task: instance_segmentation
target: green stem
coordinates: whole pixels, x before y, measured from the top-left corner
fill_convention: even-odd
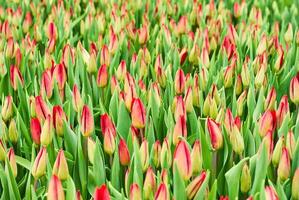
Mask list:
[[[217,151],[213,151],[212,158],[212,169],[211,173],[212,177],[212,181],[214,182],[217,176]]]

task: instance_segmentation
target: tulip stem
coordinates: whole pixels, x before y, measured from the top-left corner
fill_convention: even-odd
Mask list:
[[[216,180],[217,172],[217,151],[213,151],[212,158],[212,173],[211,171],[212,175],[212,180],[214,183],[215,178]]]

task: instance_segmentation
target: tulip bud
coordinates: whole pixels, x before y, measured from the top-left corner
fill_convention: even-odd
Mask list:
[[[14,54],[14,41],[12,37],[10,37],[7,41],[6,51],[5,52],[6,58],[12,58]]]
[[[15,178],[17,175],[17,166],[15,158],[15,154],[13,148],[10,148],[8,152],[8,153],[7,157],[8,155],[9,164],[10,164],[13,175]]]
[[[56,175],[53,175],[49,183],[47,197],[48,200],[65,200],[65,196],[63,188],[61,182]]]
[[[48,115],[45,120],[44,125],[43,125],[41,134],[40,138],[40,142],[43,146],[47,146],[52,142],[53,134],[54,134],[53,125],[51,117],[51,115]]]
[[[92,141],[94,140],[90,137],[89,136],[87,141],[88,145],[87,143],[88,149],[88,158],[91,164],[94,164],[94,156],[96,145],[95,141]]]
[[[150,199],[153,195],[154,197],[154,192],[156,189],[156,184],[155,175],[153,170],[152,167],[149,167],[146,173],[146,174],[143,186],[143,198],[148,199]]]
[[[290,83],[290,98],[293,103],[297,105],[299,104],[299,73],[296,73],[298,74],[294,77],[292,79]]]
[[[50,71],[46,71],[42,74],[41,81],[41,94],[44,98],[45,95],[48,99],[50,99],[53,93],[53,89],[54,87],[51,75],[49,72]]]
[[[233,66],[228,66],[225,71],[224,74],[224,87],[227,88],[231,87],[233,83],[233,80],[234,70]]]
[[[251,187],[251,177],[249,168],[247,164],[247,163],[243,165],[245,166],[243,166],[240,180],[240,184],[241,192],[244,193],[248,192]]]
[[[76,84],[75,84],[73,88],[73,98],[72,98],[74,109],[77,112],[81,112],[81,110],[83,106],[83,100],[82,100],[80,92]]]
[[[222,148],[223,144],[223,138],[221,129],[219,124],[218,124],[213,120],[210,118],[208,118],[207,121],[207,125],[211,141],[212,146],[214,150],[217,150]]]
[[[138,200],[142,199],[141,196],[141,192],[139,187],[137,183],[133,183],[130,188],[129,199],[130,200]]]
[[[287,148],[291,159],[293,159],[294,154],[295,152],[296,144],[296,140],[295,140],[293,131],[289,131],[286,138],[286,148]]]
[[[15,120],[13,118],[10,122],[9,127],[9,132],[8,137],[9,135],[9,140],[14,143],[16,143],[18,139],[18,133]]]
[[[286,43],[290,43],[293,39],[293,30],[291,22],[290,24],[289,22],[287,30],[284,35],[284,40],[285,38]]]
[[[55,175],[61,180],[66,180],[68,178],[69,174],[68,166],[67,163],[66,159],[64,155],[64,151],[61,149],[60,149],[57,155],[56,160],[53,167],[53,175]]]
[[[277,57],[275,62],[274,67],[275,72],[278,72],[282,69],[284,60],[284,51],[281,45],[278,47],[277,53]]]
[[[155,194],[154,200],[155,199],[156,200],[169,200],[169,196],[167,187],[165,183],[161,183],[158,188]]]
[[[154,144],[152,148],[151,157],[152,162],[156,168],[158,168],[160,164],[161,147],[160,141],[158,139]]]
[[[174,99],[172,107],[173,107],[174,113],[175,121],[178,121],[180,118],[180,116],[184,116],[186,119],[186,115],[185,102],[183,100],[182,96],[176,96]]]
[[[115,139],[112,132],[109,129],[104,135],[104,150],[108,155],[112,155],[114,153],[115,149]]]
[[[172,160],[171,152],[170,147],[168,141],[168,140],[169,139],[165,138],[162,145],[160,161],[161,163],[161,167],[164,168],[168,169],[170,167]]]
[[[299,182],[299,168],[297,168],[294,173],[293,179],[292,182],[292,197],[294,200],[298,200],[299,198],[299,192],[298,188]]]
[[[186,106],[186,110],[187,112],[191,112],[193,109],[193,95],[191,86],[190,88],[189,86],[185,95],[184,100]]]
[[[35,179],[37,179],[42,176],[46,173],[47,161],[47,151],[45,147],[42,147],[39,152],[36,158],[32,167],[32,174]]]
[[[82,111],[80,121],[81,131],[84,137],[87,137],[91,135],[94,129],[94,121],[92,113],[87,105],[84,105]]]
[[[278,179],[282,181],[286,180],[289,177],[291,168],[290,163],[290,159],[289,154],[287,148],[284,147],[282,150],[282,153],[280,161],[278,167],[277,171]]]
[[[126,143],[124,139],[120,139],[118,148],[118,152],[121,165],[126,166],[130,164],[130,154]]]
[[[264,137],[269,131],[272,132],[275,130],[276,124],[276,115],[275,111],[271,110],[267,110],[261,117],[259,121],[259,133],[261,137]]]
[[[263,34],[260,41],[258,46],[257,49],[257,55],[260,55],[266,51],[267,47],[267,38],[265,34]]]
[[[187,32],[188,20],[187,16],[181,16],[181,18],[180,18],[178,23],[176,27],[176,31],[177,35],[183,34]]]
[[[143,128],[145,127],[146,117],[146,112],[144,106],[142,102],[139,98],[134,98],[132,103],[131,114],[132,121],[132,125],[137,128]]]
[[[237,153],[237,154],[242,155],[242,153],[244,150],[244,141],[243,137],[240,132],[237,126],[235,125],[234,124],[233,129],[230,135],[229,136],[230,141],[232,145],[233,150]]]
[[[53,124],[55,129],[58,136],[63,136],[64,132],[63,131],[63,124],[65,119],[66,121],[66,116],[62,108],[60,108],[62,107],[58,105],[53,107]]]
[[[2,118],[4,121],[8,121],[12,116],[13,115],[12,102],[13,104],[12,96],[6,96],[4,102],[2,106],[2,110],[1,112]]]
[[[35,96],[35,112],[37,117],[41,122],[46,121],[44,120],[48,117],[47,116],[51,114],[49,109],[44,101],[41,96],[37,96],[36,98]]]
[[[126,67],[126,61],[124,60],[122,60],[119,65],[116,73],[116,76],[118,80],[124,80],[125,76],[127,72]]]
[[[184,73],[182,69],[178,69],[175,76],[175,80],[174,85],[176,94],[180,94],[184,92],[185,88],[185,77]]]
[[[202,155],[201,144],[199,140],[196,140],[194,143],[193,148],[191,153],[192,169],[192,174],[198,174],[202,169]]]
[[[183,179],[186,181],[191,177],[192,173],[192,168],[191,157],[189,149],[185,141],[183,140],[181,140],[177,145],[174,153],[173,168],[173,170],[175,170],[175,166],[177,167],[178,171]],[[175,174],[175,171],[174,172]]]
[[[278,196],[275,190],[272,186],[266,186],[265,189],[266,200],[279,200]]]
[[[100,63],[101,65],[105,64],[108,68],[110,65],[110,57],[108,49],[109,48],[105,45],[104,45],[101,50]]]
[[[138,34],[139,44],[143,45],[144,43],[145,45],[149,37],[148,29],[147,25],[143,25],[138,31]]]
[[[201,187],[202,183],[205,181],[206,177],[206,172],[204,171],[193,180],[192,180],[186,188],[186,192],[188,200],[189,199],[194,199],[194,198],[198,191]]]
[[[272,162],[275,167],[277,167],[280,161],[282,152],[282,148],[284,147],[284,136],[281,136],[278,140],[275,146],[272,157]]]
[[[22,87],[24,84],[24,80],[20,71],[19,68],[13,65],[11,65],[10,70],[10,81],[11,85],[15,91],[16,90],[18,89],[18,85],[19,83]]]
[[[180,53],[179,55],[180,61],[180,65],[183,65],[187,57],[188,53],[186,48],[183,48]]]
[[[189,57],[189,61],[194,64],[198,64],[200,55],[200,50],[197,44],[195,42],[190,52]]]
[[[282,124],[284,119],[285,119],[286,116],[290,114],[289,112],[289,108],[288,97],[289,96],[285,95],[281,98],[280,104],[279,102],[279,106],[276,112],[277,127],[279,128]]]
[[[102,115],[101,114],[100,121],[101,129],[104,136],[109,130],[113,135],[115,138],[116,134],[116,131],[113,121],[112,121],[107,113],[106,113]]]
[[[245,87],[248,87],[250,82],[250,76],[248,67],[247,62],[245,62],[242,67],[241,74],[242,82]]]
[[[108,76],[107,67],[104,63],[99,69],[98,71],[97,80],[97,86],[101,88],[106,86],[108,81]]]
[[[75,64],[75,57],[73,48],[68,44],[66,44],[63,49],[62,60],[62,61],[66,67],[67,68],[71,68],[69,67]]]
[[[58,87],[59,90],[63,90],[66,82],[67,81],[67,77],[66,70],[64,64],[59,64],[55,66],[54,73],[55,77],[57,81]]]
[[[203,114],[206,116],[208,116],[214,119],[217,117],[218,110],[217,105],[215,99],[216,98],[213,98],[211,94],[208,94],[205,100],[203,107]]]
[[[5,161],[6,155],[6,149],[4,145],[3,146],[3,142],[1,138],[0,141],[0,161]]]
[[[240,74],[239,74],[236,79],[235,86],[236,95],[240,95],[242,91],[242,79]]]
[[[94,200],[109,200],[111,199],[110,196],[109,192],[105,184],[104,184],[100,187],[96,187],[94,193]]]
[[[180,137],[185,137],[186,139],[187,135],[187,127],[186,120],[184,116],[185,115],[181,115],[177,121],[174,128],[173,133],[173,144],[176,145],[179,141]]]
[[[272,87],[268,94],[266,99],[264,105],[265,110],[269,110],[274,109],[275,104],[276,100],[276,91],[274,87]]]
[[[140,147],[139,154],[140,152],[141,163],[143,172],[145,172],[147,170],[149,163],[149,156],[148,143],[146,139],[143,139],[143,141]]]

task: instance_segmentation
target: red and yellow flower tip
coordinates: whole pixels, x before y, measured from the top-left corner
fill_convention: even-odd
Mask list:
[[[111,199],[110,196],[107,186],[104,184],[100,187],[96,187],[94,193],[94,200],[109,200]]]
[[[139,152],[140,154],[141,164],[143,172],[145,172],[147,169],[149,165],[149,152],[148,141],[144,138],[141,144]]]
[[[155,194],[154,199],[157,200],[167,200],[171,199],[169,197],[167,186],[166,184],[162,182],[162,184],[161,182]]]
[[[31,118],[30,122],[30,126],[31,136],[34,143],[38,145],[40,144],[41,128],[40,122],[39,122],[38,118]]]
[[[9,120],[12,117],[13,113],[13,101],[12,96],[8,95],[9,96],[6,96],[3,103],[1,112],[2,118],[5,122]]]
[[[110,65],[110,56],[109,51],[107,45],[103,45],[102,50],[101,48],[100,62],[101,66],[105,64],[108,68]]]
[[[42,129],[40,140],[41,144],[44,146],[49,146],[47,145],[51,144],[54,132],[53,125],[53,123],[51,115],[49,114],[46,118],[44,123]]]
[[[106,86],[108,82],[108,75],[107,66],[108,65],[105,64],[101,65],[98,71],[97,78],[97,86],[101,88],[106,87]]]
[[[65,195],[62,184],[58,177],[56,175],[52,175],[51,179],[49,183],[47,195],[47,199],[50,200],[65,200]]]
[[[285,146],[283,149],[282,147],[282,152],[281,157],[277,170],[278,179],[281,181],[285,181],[290,175],[291,168],[290,159],[289,153],[287,148]]]
[[[276,112],[272,110],[267,110],[261,117],[259,121],[259,133],[261,137],[264,137],[269,131],[273,132],[275,130],[276,126]]]
[[[110,130],[110,128],[104,135],[104,145],[103,143],[105,153],[109,154],[107,155],[112,155],[114,153],[115,149],[115,138],[113,134]]]
[[[81,110],[83,106],[83,100],[82,100],[80,92],[76,84],[74,84],[72,94],[72,98],[73,96],[72,100],[74,108],[75,111],[77,112],[81,112]]]
[[[100,120],[100,124],[102,132],[103,136],[104,135],[109,131],[113,134],[114,138],[116,135],[116,131],[115,126],[113,122],[107,113],[106,113],[102,115],[101,114]]]
[[[52,97],[54,87],[53,82],[52,75],[50,71],[51,70],[45,70],[42,75],[41,80],[41,85],[40,92],[41,96],[46,97],[49,99]]]
[[[185,88],[185,77],[184,73],[182,69],[178,69],[175,76],[174,85],[175,90],[176,94],[182,94],[184,92]]]
[[[156,183],[155,174],[152,167],[149,167],[147,170],[145,177],[143,188],[143,197],[146,199],[150,199],[151,196],[154,196],[154,192],[156,189]]]
[[[55,129],[58,136],[63,136],[64,132],[63,131],[63,125],[65,120],[67,120],[66,115],[61,106],[57,105],[55,106],[54,106],[52,111],[53,119],[53,124]]]
[[[203,160],[202,159],[202,155],[201,144],[199,140],[196,140],[193,145],[193,148],[191,152],[192,168],[192,174],[196,174],[195,175],[199,173],[202,169],[202,164]]]
[[[130,188],[129,196],[129,200],[137,200],[142,199],[141,191],[140,188],[137,183],[133,183]]]
[[[290,84],[290,98],[293,103],[297,105],[299,104],[299,73],[297,73],[297,75],[292,78]]]
[[[52,173],[58,177],[62,181],[67,179],[69,175],[69,172],[67,162],[65,157],[64,152],[61,148],[58,153],[54,164]]]
[[[18,67],[13,65],[11,65],[10,70],[10,81],[12,88],[16,91],[18,88],[19,83],[22,87],[24,84],[24,80],[22,75]]]
[[[92,112],[88,106],[86,105],[84,105],[82,109],[81,117],[80,119],[80,123],[81,129],[80,129],[84,137],[87,137],[91,135],[94,129],[94,121],[93,117]]]
[[[181,177],[185,180],[189,180],[192,174],[192,165],[190,151],[185,141],[184,140],[180,140],[175,149],[173,159],[173,169],[175,174],[175,167],[177,167],[178,171],[179,172]]]
[[[214,150],[217,150],[222,148],[223,144],[223,137],[221,129],[219,124],[212,119],[210,118],[208,118],[207,121],[207,126],[211,141],[212,146]]]
[[[31,172],[34,178],[36,179],[42,176],[46,173],[47,161],[47,151],[45,147],[42,147],[36,157],[34,163],[32,167],[32,172]]]
[[[272,87],[268,93],[268,94],[265,101],[264,106],[265,110],[270,110],[274,109],[275,104],[277,95],[276,91],[274,87]]]
[[[186,139],[187,135],[187,127],[186,120],[184,115],[181,115],[178,119],[175,125],[173,133],[173,143],[174,145],[178,144],[180,137],[185,137]]]
[[[186,192],[188,200],[189,199],[193,199],[200,188],[203,182],[205,181],[206,177],[206,173],[204,170],[201,174],[196,177],[190,182],[186,188]]]
[[[145,127],[146,119],[146,113],[145,108],[142,102],[139,98],[134,98],[132,104],[131,112],[132,124],[135,127],[140,129]]]
[[[35,96],[35,103],[34,108],[35,106],[35,112],[37,117],[40,121],[42,123],[44,122],[48,115],[52,114],[51,113],[47,105],[41,96],[37,96],[36,98]]]
[[[277,110],[276,113],[277,128],[281,127],[281,126],[283,122],[283,121],[288,114],[289,116],[289,108],[288,97],[289,96],[285,95],[282,97]]]
[[[118,147],[118,152],[121,165],[126,166],[128,166],[130,163],[130,154],[126,143],[124,139],[120,139]]]
[[[271,186],[266,186],[265,189],[265,196],[266,200],[279,200],[279,198],[275,189]]]
[[[151,160],[154,166],[157,168],[160,166],[160,162],[161,148],[161,144],[159,140],[157,140],[153,145],[151,155]]]
[[[16,177],[17,175],[17,165],[15,157],[14,149],[12,148],[10,148],[7,155],[8,157],[9,164],[10,164],[13,176]]]
[[[299,182],[299,168],[297,168],[294,173],[292,181],[292,198],[295,199],[299,199],[299,192],[298,188]]]

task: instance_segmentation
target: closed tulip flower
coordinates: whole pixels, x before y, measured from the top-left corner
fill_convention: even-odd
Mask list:
[[[94,121],[92,113],[93,112],[89,110],[91,109],[86,105],[84,105],[82,111],[81,115],[80,122],[81,129],[80,129],[84,137],[87,137],[91,135],[94,129]]]
[[[67,163],[66,159],[64,155],[64,151],[61,149],[60,149],[57,155],[53,168],[53,175],[55,175],[61,180],[66,180],[68,178],[69,174],[68,166]]]
[[[174,157],[173,164],[173,169],[174,171],[176,166],[178,170],[178,171],[183,179],[186,180],[187,180],[191,177],[192,173],[192,165],[190,152],[188,147],[185,141],[183,140],[182,140],[177,144],[176,149],[175,148],[173,159]],[[175,171],[174,172],[175,174]]]
[[[134,98],[133,101],[131,111],[132,125],[137,128],[143,128],[145,127],[146,117],[146,112],[144,106],[142,102],[139,98]]]
[[[65,200],[65,196],[61,181],[60,181],[56,175],[53,175],[49,183],[47,195],[47,199],[50,200]]]

